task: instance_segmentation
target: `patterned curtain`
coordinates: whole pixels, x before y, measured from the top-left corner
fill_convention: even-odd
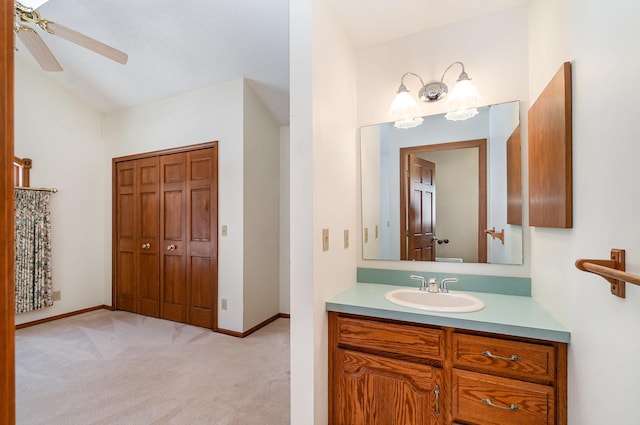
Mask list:
[[[15,290],[16,302],[16,314],[39,309],[52,305],[51,243],[50,238],[51,229],[49,205],[50,193],[42,191],[15,189]]]

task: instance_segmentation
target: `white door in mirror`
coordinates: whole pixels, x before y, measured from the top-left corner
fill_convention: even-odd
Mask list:
[[[393,303],[402,306],[437,312],[472,312],[481,310],[485,306],[484,302],[475,297],[468,294],[457,292],[437,293],[425,291],[414,288],[402,288],[387,292],[384,298]]]

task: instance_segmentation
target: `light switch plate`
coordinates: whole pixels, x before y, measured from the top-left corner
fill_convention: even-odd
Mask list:
[[[226,225],[222,225],[221,228],[221,236],[227,236],[228,234],[228,226]]]

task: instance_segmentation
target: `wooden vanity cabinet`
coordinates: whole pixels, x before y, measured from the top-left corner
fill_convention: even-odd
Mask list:
[[[383,425],[387,424],[402,425],[443,425],[445,399],[442,364],[444,351],[444,331],[435,330],[374,320],[362,319],[329,313],[330,340],[329,367],[329,423],[335,425]]]
[[[394,321],[334,312],[329,312],[329,423],[336,425],[392,424],[527,425],[566,425],[566,370],[567,344],[457,329]]]

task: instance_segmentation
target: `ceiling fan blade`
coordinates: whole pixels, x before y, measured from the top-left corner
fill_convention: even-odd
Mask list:
[[[126,64],[129,56],[125,53],[76,31],[51,21],[46,21],[46,29],[51,33],[102,55],[121,64]]]
[[[27,49],[36,60],[44,71],[53,71],[55,72],[63,70],[58,61],[39,35],[31,28],[23,26],[17,31],[17,35]]]

